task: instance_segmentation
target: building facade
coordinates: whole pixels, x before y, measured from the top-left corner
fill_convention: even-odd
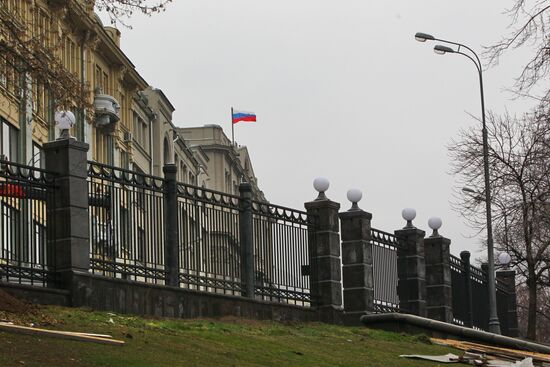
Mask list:
[[[84,87],[84,96],[90,111],[76,105],[63,107],[75,113],[76,123],[70,134],[89,145],[88,159],[98,162],[157,176],[163,176],[162,167],[169,162],[178,166],[178,178],[180,182],[238,195],[238,184],[243,181],[252,182],[255,198],[265,200],[258,186],[246,147],[234,147],[218,125],[178,129],[171,120],[175,107],[161,89],[151,87],[140,75],[120,47],[121,34],[118,29],[103,25],[90,3],[74,0],[58,1],[36,0],[7,0],[0,3],[0,11],[6,12],[24,26],[28,38],[39,38],[45,47],[50,49],[64,69],[77,78]],[[60,134],[54,123],[54,112],[60,108],[45,84],[38,82],[23,68],[19,68],[7,57],[0,56],[0,153],[5,159],[24,164],[39,165],[43,163],[41,145],[57,138]]]
[[[245,146],[241,146],[233,145],[230,140],[225,134],[221,126],[211,124],[198,127],[177,128],[177,132],[191,147],[194,151],[201,150],[207,155],[206,170],[210,175],[199,184],[205,187],[213,190],[239,195],[239,184],[246,181],[252,185],[253,199],[260,201],[266,201],[264,193],[259,188],[257,179],[255,176],[248,150]]]

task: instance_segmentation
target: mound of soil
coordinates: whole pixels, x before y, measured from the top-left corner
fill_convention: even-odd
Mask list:
[[[0,311],[16,314],[27,314],[34,311],[32,306],[14,297],[8,293],[0,289]]]
[[[22,325],[51,325],[57,322],[42,312],[40,306],[23,301],[0,289],[0,321],[7,321]]]

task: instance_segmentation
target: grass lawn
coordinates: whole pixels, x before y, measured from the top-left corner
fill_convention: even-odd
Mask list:
[[[284,324],[270,321],[255,321],[239,319],[205,320],[154,319],[77,309],[54,307],[44,307],[35,312],[34,320],[29,315],[17,322],[24,324],[35,321],[35,326],[53,329],[108,334],[125,341],[126,345],[122,347],[0,332],[0,366],[165,366],[385,366],[434,366],[436,363],[398,358],[399,354],[445,354],[453,351],[443,347],[430,345],[426,337],[415,337],[358,327],[344,327],[315,323]],[[10,315],[4,314],[3,319]]]

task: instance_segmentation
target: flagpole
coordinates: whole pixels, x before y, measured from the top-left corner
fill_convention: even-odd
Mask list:
[[[232,135],[232,143],[233,147],[235,145],[234,136],[234,130],[233,113],[233,107],[231,107],[231,119]]]

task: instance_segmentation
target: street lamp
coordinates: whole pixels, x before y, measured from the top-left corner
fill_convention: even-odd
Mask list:
[[[456,46],[456,50],[448,46],[436,45],[433,50],[438,54],[443,55],[448,53],[459,54],[468,58],[474,63],[478,72],[480,90],[482,117],[483,157],[485,188],[487,232],[488,264],[489,265],[488,272],[489,309],[489,332],[500,334],[500,326],[497,313],[496,302],[495,272],[494,261],[494,251],[491,212],[491,199],[488,152],[488,140],[485,116],[485,108],[482,73],[482,65],[478,56],[472,49],[465,45],[455,42],[436,38],[429,34],[419,32],[415,34],[415,39],[420,42],[433,41],[437,41],[451,45]],[[470,55],[461,51],[463,49],[469,51]]]

